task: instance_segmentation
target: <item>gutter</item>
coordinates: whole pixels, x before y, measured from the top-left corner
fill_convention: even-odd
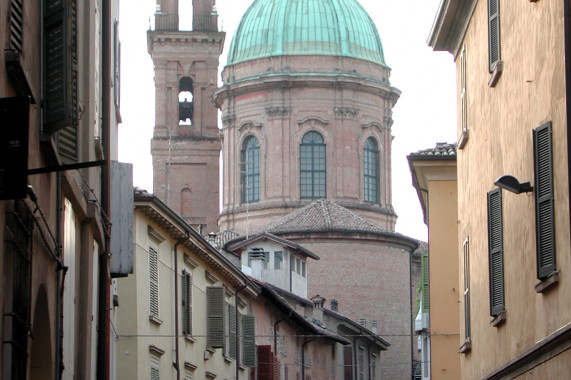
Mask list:
[[[571,154],[570,150],[571,146],[571,5],[569,0],[563,0],[564,4],[564,37],[565,55],[564,59],[565,69],[566,103],[567,142],[568,170],[568,190],[571,194]],[[569,215],[571,215],[571,203],[569,206]],[[570,227],[570,234],[571,232],[571,225]]]

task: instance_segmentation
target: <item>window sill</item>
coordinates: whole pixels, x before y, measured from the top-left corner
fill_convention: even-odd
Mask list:
[[[496,316],[495,316],[491,322],[491,325],[494,327],[499,327],[503,324],[504,324],[507,318],[506,313],[506,311],[503,311]]]
[[[157,317],[152,315],[149,315],[149,320],[153,323],[157,325],[162,325],[163,323],[163,321]]]
[[[459,353],[464,354],[466,354],[470,352],[471,350],[471,341],[467,341],[460,347],[459,352]]]
[[[469,139],[469,132],[466,128],[465,130],[463,130],[458,141],[458,149],[463,149],[468,141]]]
[[[241,371],[245,371],[248,367],[247,367],[242,364],[241,365],[240,363],[239,368]]]
[[[495,86],[499,79],[502,73],[503,69],[503,61],[498,61],[495,66],[488,83],[489,87],[495,87]]]
[[[559,280],[559,271],[555,271],[555,272],[535,285],[535,289],[537,293],[544,293],[551,289],[552,289],[558,284]]]
[[[195,338],[190,335],[186,335],[185,333],[185,340],[189,343],[194,343],[196,342],[196,338]]]
[[[225,355],[222,355],[224,356],[224,361],[227,363],[233,363],[235,359],[229,356]]]

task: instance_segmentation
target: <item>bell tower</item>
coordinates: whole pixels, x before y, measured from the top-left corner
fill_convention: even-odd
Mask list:
[[[219,211],[219,159],[221,144],[219,137],[217,108],[211,100],[213,93],[217,86],[219,58],[223,48],[225,33],[218,30],[218,16],[214,0],[192,0],[192,31],[179,30],[179,0],[157,0],[154,30],[149,30],[147,35],[148,51],[154,63],[155,81],[155,124],[151,147],[153,166],[153,193],[191,225],[205,234],[218,229],[217,222]]]

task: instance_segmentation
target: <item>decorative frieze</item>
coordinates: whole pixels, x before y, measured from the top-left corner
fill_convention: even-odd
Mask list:
[[[222,121],[223,127],[230,127],[234,125],[236,119],[234,114],[228,114],[230,115],[225,115],[222,117]]]
[[[266,107],[267,118],[269,119],[280,118],[288,118],[290,115],[290,109],[289,107],[279,106],[272,106],[270,107]]]
[[[355,119],[359,111],[359,109],[358,108],[350,107],[334,107],[334,111],[336,119]]]
[[[383,124],[385,128],[389,129],[391,128],[393,124],[393,120],[391,116],[385,116],[383,119]]]

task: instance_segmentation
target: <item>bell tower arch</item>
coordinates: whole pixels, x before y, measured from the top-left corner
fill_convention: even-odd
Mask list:
[[[218,16],[214,0],[192,0],[192,31],[179,30],[179,0],[157,0],[154,30],[149,30],[147,35],[148,51],[153,60],[155,75],[155,122],[151,148],[153,167],[153,192],[192,226],[207,233],[218,229],[217,222],[219,211],[219,158],[221,146],[218,127],[218,111],[211,98],[217,86],[219,58],[223,48],[225,33],[218,30]],[[184,197],[190,193],[193,197]]]

